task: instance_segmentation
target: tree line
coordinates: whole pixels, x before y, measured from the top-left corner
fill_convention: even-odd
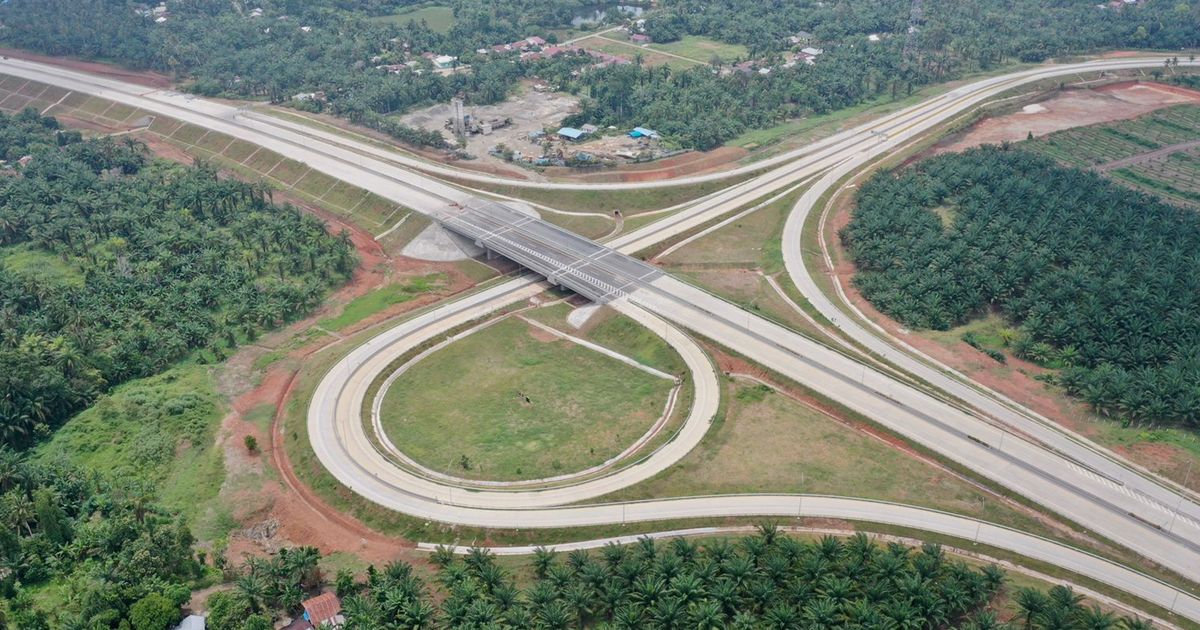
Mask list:
[[[1060,370],[1056,382],[1104,415],[1147,424],[1165,422],[1200,429],[1200,234],[1200,216],[1145,193],[1120,186],[1090,172],[1059,166],[1051,160],[1003,145],[932,158],[902,171],[879,173],[860,189],[857,209],[840,236],[858,268],[855,283],[876,307],[909,327],[947,329],[996,310],[1020,328],[1009,344],[1017,355]]]
[[[985,0],[923,3],[923,13],[913,20],[911,0],[767,3],[754,0],[670,0],[648,18],[646,29],[657,41],[668,42],[690,33],[746,46],[771,74],[719,72],[705,65],[683,69],[641,67],[640,63],[597,71],[585,70],[593,61],[585,55],[564,55],[552,60],[519,61],[510,55],[477,54],[475,50],[537,34],[556,42],[554,30],[568,26],[572,17],[594,5],[590,0],[448,0],[456,19],[448,33],[437,33],[422,22],[396,23],[369,19],[415,4],[411,2],[334,0],[262,2],[265,18],[251,18],[240,5],[216,0],[169,1],[170,18],[162,25],[135,13],[131,4],[109,0],[13,0],[0,5],[1,39],[12,45],[50,54],[84,56],[173,73],[195,93],[286,101],[298,93],[325,92],[329,100],[295,103],[308,109],[325,109],[418,146],[444,146],[441,134],[407,128],[388,116],[463,94],[471,105],[502,101],[521,78],[538,76],[584,98],[584,112],[566,124],[643,125],[665,131],[670,142],[684,148],[710,149],[750,129],[764,128],[795,117],[829,112],[873,99],[906,96],[918,87],[1016,60],[1030,62],[1113,47],[1176,49],[1200,44],[1200,0],[1149,0],[1115,9],[1082,2],[1068,3],[1028,0],[999,4]],[[391,75],[374,68],[381,63],[397,63],[423,52],[455,55],[472,70],[443,77],[422,60],[422,71]],[[804,30],[826,51],[814,66],[781,67],[789,36]]]
[[[112,385],[157,373],[195,351],[218,360],[239,343],[312,311],[328,290],[348,277],[356,262],[348,235],[330,236],[323,222],[290,206],[275,206],[266,187],[222,178],[209,166],[188,167],[149,159],[145,148],[132,141],[88,140],[57,130],[57,122],[30,110],[15,116],[0,116],[0,149],[32,157],[25,166],[15,166],[0,183],[0,443],[20,449],[38,441]],[[34,257],[33,269],[16,269],[4,260],[17,254]],[[59,277],[38,272],[46,268],[60,269]]]
[[[860,533],[848,538],[797,539],[767,524],[752,536],[696,542],[681,538],[660,542],[645,537],[635,544],[562,554],[540,547],[516,572],[499,564],[492,552],[474,547],[463,555],[441,546],[430,557],[437,570],[429,583],[405,561],[367,569],[364,576],[340,569],[331,585],[342,601],[346,630],[488,629],[747,629],[838,628],[872,630],[963,628],[969,630],[1146,630],[1151,623],[1088,606],[1068,587],[1008,589],[1004,571],[992,564],[976,568],[948,556],[939,544],[928,543],[917,549],[892,541],[883,546]],[[212,593],[206,604],[207,626],[213,630],[269,630],[277,620],[301,614],[301,602],[326,586],[316,548],[289,548],[233,566],[222,554],[193,553],[186,527],[162,514],[141,488],[113,487],[84,472],[57,464],[30,464],[11,451],[0,451],[0,586],[8,603],[0,613],[21,630],[110,627],[137,630],[166,630],[178,621],[190,587],[221,574],[233,588]],[[27,589],[53,577],[81,588],[68,606],[50,612],[39,607]],[[147,561],[148,545],[159,545]]]
[[[611,544],[595,552],[577,551],[564,554],[541,548],[514,574],[486,550],[476,548],[459,557],[449,548],[439,548],[431,557],[438,571],[429,584],[406,562],[394,562],[381,569],[369,567],[364,581],[345,571],[339,572],[334,586],[342,601],[347,630],[432,629],[436,628],[565,630],[575,628],[620,629],[828,629],[964,628],[971,630],[1089,630],[1150,628],[1148,621],[1121,617],[1081,603],[1083,598],[1061,585],[1045,591],[1025,587],[1009,594],[1003,571],[993,565],[975,568],[948,556],[937,543],[916,549],[894,542],[882,546],[861,533],[845,540],[830,536],[808,542],[785,535],[766,525],[755,536],[697,542],[679,538],[659,543],[647,537],[628,547]],[[280,571],[265,571],[260,560],[245,570],[236,590],[221,596],[218,630],[256,630],[225,610],[250,615],[264,594],[260,583],[245,584],[245,577],[259,574],[280,575]]]

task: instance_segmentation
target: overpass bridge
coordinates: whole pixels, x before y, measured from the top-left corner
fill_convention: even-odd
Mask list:
[[[427,215],[446,229],[469,239],[477,246],[504,257],[548,279],[552,284],[570,289],[594,302],[602,304],[625,297],[640,288],[645,288],[665,274],[658,268],[504,204],[475,197],[471,197],[447,205]]]

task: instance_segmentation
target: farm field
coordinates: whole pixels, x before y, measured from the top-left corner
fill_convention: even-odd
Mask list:
[[[447,33],[455,25],[455,18],[451,7],[436,5],[432,5],[419,8],[415,8],[388,15],[371,18],[372,21],[390,23],[401,25],[423,21],[434,31],[440,33]]]
[[[1191,205],[1200,205],[1200,105],[1182,105],[1160,110],[1136,119],[1065,130],[1023,143],[1023,147],[1072,166],[1094,169],[1128,185],[1158,194],[1171,200]]]
[[[640,53],[643,65],[648,66],[657,66],[666,65],[676,68],[683,69],[697,65],[689,60],[673,57],[656,52],[649,46],[641,46],[609,35],[597,35],[578,41],[577,45],[586,49],[599,51],[619,56],[632,61]]]
[[[720,58],[723,63],[728,63],[737,59],[746,59],[749,55],[749,51],[745,46],[720,42],[707,37],[690,35],[669,43],[652,43],[647,48],[690,58],[702,64],[708,64],[714,56]]]

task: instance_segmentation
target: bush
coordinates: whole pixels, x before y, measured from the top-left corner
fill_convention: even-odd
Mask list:
[[[253,615],[247,619],[242,629],[243,630],[273,630],[273,624],[271,619],[263,615]]]
[[[246,435],[244,439],[244,443],[247,450],[250,454],[256,454],[259,449],[258,443],[256,437],[252,435]]]
[[[208,600],[209,612],[205,626],[211,630],[241,630],[250,615],[251,609],[249,601],[239,593],[225,591],[214,593]]]
[[[133,630],[166,630],[174,625],[180,619],[180,612],[179,607],[162,595],[155,593],[147,596],[133,604],[130,609],[129,618]]]

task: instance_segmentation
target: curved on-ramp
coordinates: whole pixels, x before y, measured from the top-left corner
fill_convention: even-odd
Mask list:
[[[1033,537],[1017,532],[994,534],[993,526],[951,515],[937,516],[929,510],[848,499],[783,495],[708,497],[603,505],[486,508],[473,505],[494,502],[505,493],[484,493],[451,488],[393,486],[388,471],[363,467],[355,459],[369,452],[370,443],[353,443],[347,451],[344,440],[354,437],[336,430],[312,433],[313,447],[337,479],[369,499],[422,518],[489,527],[554,527],[694,517],[814,515],[894,523],[961,536],[973,523],[980,541],[1022,553],[1068,567],[1056,554],[1069,555],[1072,551],[1059,545],[1047,550]],[[887,150],[893,140],[913,137],[1003,91],[1035,80],[1089,71],[1161,66],[1162,59],[1138,58],[1042,68],[976,82],[868,124],[771,160],[782,165],[748,182],[738,184],[664,220],[613,242],[624,251],[635,251],[685,231],[811,175],[852,163],[858,155],[873,156]],[[172,116],[302,158],[310,167],[414,207],[434,207],[465,194],[436,180],[396,168],[393,161],[376,158],[338,142],[323,142],[307,129],[302,132],[247,118],[232,107],[170,93],[156,92],[38,64],[6,60],[0,63],[0,73],[25,77]],[[1195,598],[1145,576],[1098,559],[1078,562],[1083,574],[1137,593],[1146,599],[1200,621]],[[519,280],[490,289],[493,298],[510,302],[532,286],[532,282]],[[324,390],[311,411],[319,415],[339,403],[345,391]],[[470,320],[493,310],[477,303],[462,308],[455,316]],[[365,346],[381,352],[387,343],[376,338]],[[329,376],[336,380],[339,368],[345,377],[355,370],[341,364]],[[621,185],[584,185],[585,189],[621,188]],[[560,488],[557,501],[570,492]],[[697,178],[686,178],[675,183],[692,183]],[[339,450],[346,458],[335,462]]]
[[[357,347],[335,365],[317,387],[310,405],[308,424],[311,442],[319,459],[337,478],[360,494],[396,510],[438,520],[437,508],[451,505],[481,509],[538,508],[590,500],[645,480],[667,469],[693,449],[706,434],[720,406],[720,385],[706,353],[689,337],[657,317],[626,302],[613,303],[616,310],[659,335],[680,355],[692,376],[694,389],[693,402],[682,427],[672,439],[641,459],[588,479],[533,489],[470,488],[451,480],[431,477],[396,466],[370,439],[362,414],[370,388],[394,361],[423,344],[513,303],[515,298],[527,298],[545,290],[545,285],[521,278],[460,299],[415,317]]]
[[[694,497],[586,505],[577,504],[658,474],[685,455],[703,436],[716,409],[718,384],[706,355],[690,339],[661,320],[625,303],[614,305],[621,312],[658,331],[679,351],[695,376],[697,404],[677,439],[637,464],[591,481],[556,488],[510,492],[470,490],[427,479],[393,466],[371,444],[361,414],[366,394],[375,378],[395,359],[426,341],[492,313],[518,299],[532,297],[545,288],[531,279],[516,279],[428,311],[385,332],[350,352],[330,370],[317,388],[309,408],[308,427],[313,448],[323,465],[343,484],[374,503],[419,518],[483,528],[557,528],[701,518],[734,517],[820,517],[894,525],[942,534],[1002,549],[1063,568],[1111,586],[1193,620],[1200,621],[1200,599],[1156,579],[1081,550],[984,521],[928,509],[877,501],[829,496],[774,494]]]
[[[1136,468],[1104,448],[1000,394],[970,383],[970,379],[889,334],[851,305],[846,306],[861,319],[849,316],[836,305],[817,284],[804,256],[802,243],[804,227],[814,209],[830,199],[838,184],[860,172],[881,156],[914,140],[923,128],[902,128],[881,142],[879,150],[860,153],[825,173],[797,201],[786,221],[782,235],[782,248],[786,272],[805,299],[835,326],[866,349],[895,366],[1070,459],[1080,475],[1090,476],[1141,503],[1146,511],[1141,517],[1170,531],[1174,525],[1185,523],[1194,528],[1200,526],[1200,505],[1191,499],[1196,495],[1189,490],[1159,477],[1144,469]],[[1181,62],[1185,65],[1200,66],[1200,62]]]

